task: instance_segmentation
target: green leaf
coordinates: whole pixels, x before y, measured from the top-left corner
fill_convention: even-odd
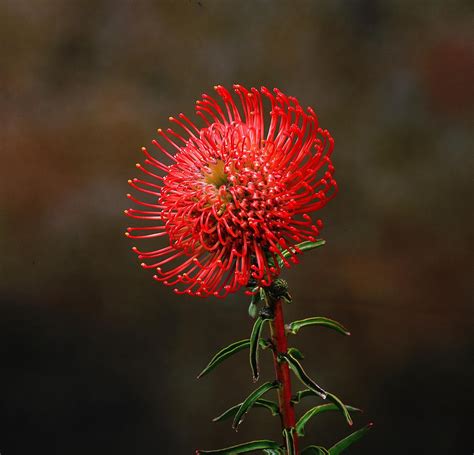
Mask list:
[[[198,379],[209,373],[211,371],[223,361],[234,354],[250,346],[250,339],[244,339],[231,344],[220,351],[213,357],[209,363],[204,369],[197,377]]]
[[[242,402],[235,405],[228,409],[218,416],[212,419],[213,422],[220,422],[225,420],[231,417],[235,416],[235,414],[241,406],[244,403]],[[254,406],[258,406],[256,402]]]
[[[258,313],[258,305],[261,301],[261,297],[260,293],[255,293],[254,295],[253,293],[251,300],[248,310],[249,315],[254,319],[257,317]]]
[[[298,244],[296,246],[299,250],[304,251],[310,250],[324,245],[326,243],[324,239],[320,239],[315,242],[305,241]],[[288,258],[288,257],[292,256],[291,250],[294,254],[298,254],[296,249],[294,247],[290,247],[290,248],[282,251],[281,254],[284,258]],[[282,257],[278,257],[278,261],[281,267],[283,264],[283,262],[281,258]]]
[[[260,300],[265,303],[269,303],[267,301],[267,295],[264,288],[262,287],[260,287],[259,290]]]
[[[251,300],[250,306],[249,304],[248,312],[249,316],[253,319],[255,319],[258,313],[258,308],[256,304],[254,304]]]
[[[292,347],[288,349],[288,354],[299,360],[303,360],[304,358],[304,356],[300,350],[296,348]]]
[[[352,420],[349,411],[354,412],[361,412],[361,410],[357,408],[345,405],[338,397],[331,393],[325,391],[326,395],[326,399],[332,402],[332,404],[326,404],[321,406],[321,410],[317,411],[315,415],[318,413],[331,410],[340,410],[343,414],[345,418],[349,425],[352,425]],[[292,403],[295,404],[299,403],[302,398],[309,396],[315,396],[313,395],[322,396],[313,390],[309,389],[304,389],[306,390],[298,391],[292,398]],[[300,421],[310,412],[314,410],[319,407],[316,407],[307,412],[300,420]],[[298,429],[298,428],[299,421],[296,427]],[[309,418],[310,418],[314,415],[310,415]]]
[[[284,455],[284,449],[280,448],[278,449],[264,449],[263,452],[268,455]]]
[[[267,408],[272,414],[273,417],[279,415],[279,408],[277,403],[273,401],[264,399],[260,399],[255,402],[253,406],[256,407]],[[213,422],[217,422],[225,420],[235,415],[238,410],[243,403],[240,403],[230,408],[223,413],[217,417],[213,419]]]
[[[301,365],[298,360],[289,354],[281,354],[279,357],[284,360],[288,363],[290,368],[304,385],[310,389],[316,394],[322,398],[326,400],[327,392],[323,389],[310,378],[306,373]]]
[[[272,382],[267,382],[263,384],[249,395],[241,405],[235,415],[232,426],[235,430],[242,421],[246,413],[247,413],[257,400],[267,392],[272,389],[279,387],[279,383],[276,381]]]
[[[279,409],[279,407],[277,403],[271,400],[262,399],[258,399],[256,403],[257,407],[262,407],[266,408],[271,412],[272,416],[277,416],[280,414]]]
[[[244,453],[259,450],[269,449],[276,450],[280,449],[280,445],[274,441],[270,440],[257,440],[222,449],[212,450],[197,450],[195,455],[204,454],[212,454],[227,455]]]
[[[313,407],[304,414],[298,421],[295,427],[296,431],[299,436],[304,436],[304,430],[305,426],[311,418],[321,413],[329,411],[335,411],[340,410],[340,407],[333,403],[328,403],[330,404],[325,404]],[[361,410],[357,408],[349,406],[346,406],[346,409],[355,412],[361,412]],[[329,399],[329,393],[328,396]]]
[[[353,422],[348,410],[348,409],[344,404],[338,397],[331,393],[327,392],[327,399],[337,406],[337,407],[343,414],[348,424],[351,426],[353,425]]]
[[[320,396],[313,391],[314,390],[309,389],[305,389],[301,391],[299,391],[292,397],[291,402],[294,404],[298,404],[301,400],[303,398],[309,396]]]
[[[286,329],[288,333],[292,334],[296,334],[302,327],[313,325],[317,325],[326,327],[337,331],[342,334],[346,335],[350,335],[350,332],[346,328],[336,321],[323,317],[312,317],[306,319],[295,321],[287,325]]]
[[[264,322],[268,319],[260,317],[255,321],[250,338],[250,349],[249,358],[254,382],[258,380],[259,376],[259,369],[258,358],[260,342],[259,341]]]
[[[303,455],[328,455],[329,451],[323,447],[319,446],[312,445],[307,447],[300,453]]]
[[[260,348],[262,348],[264,350],[268,348],[272,347],[272,343],[267,339],[267,340],[261,338],[259,341]]]
[[[287,455],[296,455],[297,450],[296,449],[294,434],[295,430],[294,428],[284,428],[283,431],[283,435],[285,440],[286,446]]]
[[[329,455],[338,455],[340,454],[354,443],[360,439],[370,430],[374,423],[371,423],[366,426],[354,432],[348,436],[337,443],[329,449]]]

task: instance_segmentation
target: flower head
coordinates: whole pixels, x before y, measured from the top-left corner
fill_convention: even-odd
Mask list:
[[[222,86],[215,86],[220,102],[205,93],[196,105],[196,114],[204,124],[200,127],[183,114],[169,119],[178,128],[158,129],[159,140],[151,141],[159,154],[153,155],[144,147],[145,163],[136,165],[144,177],[128,181],[132,187],[142,193],[141,199],[127,195],[138,207],[124,211],[128,216],[149,223],[127,229],[127,236],[134,239],[155,239],[162,236],[169,240],[165,246],[143,250],[133,247],[144,267],[156,270],[155,280],[175,287],[175,292],[201,296],[224,296],[250,284],[268,286],[280,273],[280,263],[289,268],[290,263],[280,252],[287,248],[291,254],[290,261],[297,262],[298,242],[315,241],[322,226],[321,220],[313,220],[309,214],[321,208],[338,192],[330,157],[335,143],[328,131],[319,128],[316,115],[312,108],[303,109],[296,98],[287,96],[277,89],[272,92],[265,88],[249,90],[240,85],[233,85],[235,96]]]

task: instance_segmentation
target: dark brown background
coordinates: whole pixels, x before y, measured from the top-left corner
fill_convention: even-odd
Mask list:
[[[168,116],[183,111],[191,115],[195,99],[218,83],[276,86],[315,108],[322,123],[336,139],[335,161],[340,189],[338,197],[324,210],[326,247],[307,255],[300,266],[286,272],[296,303],[287,311],[290,319],[323,314],[340,320],[353,330],[351,339],[316,329],[303,330],[296,343],[307,353],[306,368],[323,385],[366,412],[356,419],[356,428],[374,420],[374,431],[348,453],[352,454],[471,454],[474,448],[472,435],[474,319],[471,295],[472,213],[472,132],[469,128],[473,112],[473,12],[469,1],[342,1],[222,1],[8,0],[0,3],[1,80],[0,252],[0,450],[2,454],[191,454],[195,448],[215,448],[258,437],[279,438],[277,422],[258,409],[250,414],[236,435],[227,424],[210,424],[210,419],[248,394],[253,387],[243,352],[201,382],[194,377],[217,348],[248,335],[247,298],[236,294],[226,302],[178,297],[139,269],[124,237],[127,179],[134,175],[141,145],[148,144]],[[340,416],[322,416],[308,427],[308,442],[329,445],[348,432]],[[272,376],[268,364],[263,375]]]

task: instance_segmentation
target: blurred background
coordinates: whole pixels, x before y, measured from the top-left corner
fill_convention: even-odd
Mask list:
[[[355,428],[375,421],[374,431],[347,452],[351,454],[472,454],[474,314],[471,298],[473,221],[472,198],[472,122],[474,94],[473,10],[471,1],[317,0],[198,0],[155,1],[109,0],[7,0],[0,3],[1,78],[0,127],[1,162],[0,171],[0,453],[5,454],[191,454],[197,448],[219,448],[256,438],[279,438],[279,424],[259,408],[248,415],[238,434],[226,423],[211,423],[211,418],[241,400],[254,388],[244,352],[199,382],[194,377],[220,347],[249,335],[252,323],[247,314],[248,298],[239,293],[224,301],[178,297],[138,267],[130,242],[124,238],[127,179],[136,175],[135,162],[142,159],[139,148],[150,143],[157,127],[167,126],[167,117],[183,111],[192,116],[194,101],[216,84],[278,87],[316,109],[322,126],[329,129],[337,141],[334,158],[341,193],[321,213],[327,246],[303,257],[301,265],[285,272],[295,303],[286,310],[289,321],[318,314],[338,319],[352,330],[350,339],[319,329],[304,329],[294,342],[306,353],[305,368],[320,383],[365,413],[356,417]],[[308,425],[306,442],[329,446],[350,431],[339,415],[323,415]],[[271,360],[262,353],[263,377],[272,378]],[[302,410],[317,403],[309,398]]]

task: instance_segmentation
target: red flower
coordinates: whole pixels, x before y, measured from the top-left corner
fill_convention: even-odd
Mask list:
[[[196,106],[196,113],[206,125],[200,128],[183,114],[169,120],[180,127],[179,131],[158,129],[160,141],[151,141],[161,154],[159,159],[142,149],[146,157],[143,165],[136,164],[145,178],[129,180],[129,185],[146,195],[146,201],[127,195],[135,203],[143,207],[124,211],[130,218],[153,221],[152,225],[128,228],[126,236],[136,239],[154,239],[161,236],[169,238],[168,246],[148,251],[133,248],[145,268],[156,269],[155,279],[176,288],[174,292],[202,296],[223,296],[251,283],[267,287],[280,273],[279,262],[289,268],[289,263],[281,254],[281,250],[291,247],[298,253],[297,243],[307,240],[315,241],[322,226],[321,220],[313,221],[308,213],[321,209],[336,194],[337,186],[333,178],[334,168],[330,159],[334,142],[328,131],[319,128],[316,115],[311,108],[303,109],[296,98],[287,96],[275,88],[274,94],[265,88],[248,90],[240,85],[233,85],[240,102],[236,103],[230,92],[220,85],[214,88],[224,103],[204,94]],[[267,101],[269,113],[267,122],[265,118]],[[297,262],[294,251],[290,259]]]

